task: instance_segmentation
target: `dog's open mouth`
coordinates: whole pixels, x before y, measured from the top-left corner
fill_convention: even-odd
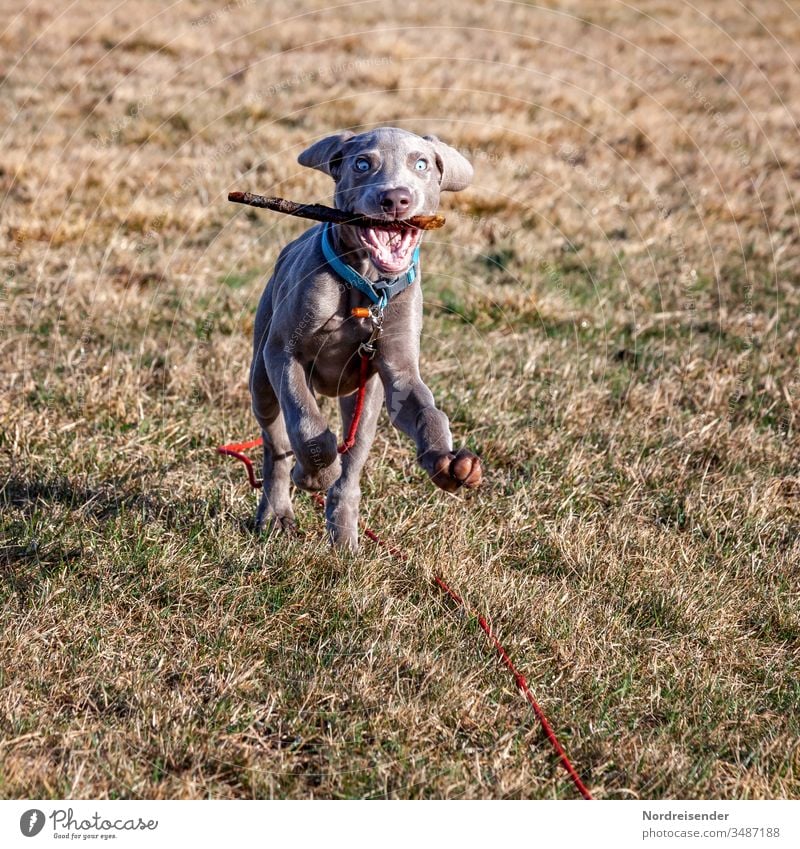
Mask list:
[[[387,274],[398,274],[406,270],[411,264],[414,251],[420,241],[423,230],[406,225],[399,220],[396,225],[389,228],[359,228],[359,237],[361,242],[368,251],[373,265],[381,272]]]

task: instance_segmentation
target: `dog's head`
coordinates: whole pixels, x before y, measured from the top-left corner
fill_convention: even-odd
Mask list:
[[[356,135],[347,131],[321,139],[299,155],[298,162],[302,165],[324,171],[336,181],[335,204],[339,209],[378,218],[401,221],[416,215],[430,215],[437,211],[441,191],[461,191],[471,183],[473,172],[470,163],[457,151],[434,136],[422,137],[398,128],[380,128]],[[401,226],[393,230],[359,228],[358,237],[375,267],[384,273],[399,273],[409,266],[414,249],[421,239],[421,230]]]

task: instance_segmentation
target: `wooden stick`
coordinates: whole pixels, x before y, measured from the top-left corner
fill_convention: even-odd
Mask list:
[[[306,219],[372,228],[394,229],[401,225],[409,226],[423,230],[438,229],[444,226],[445,220],[443,215],[416,216],[400,221],[390,221],[358,215],[318,204],[300,204],[282,198],[262,196],[248,192],[231,192],[228,196],[228,201],[268,209]]]

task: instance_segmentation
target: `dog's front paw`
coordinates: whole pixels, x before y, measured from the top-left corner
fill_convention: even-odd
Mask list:
[[[440,488],[448,492],[452,492],[463,486],[469,488],[476,488],[482,482],[482,468],[480,458],[468,450],[463,448],[456,453],[449,452],[441,455],[434,462],[431,477],[432,481]]]
[[[332,464],[320,469],[308,470],[297,461],[292,471],[292,481],[300,489],[311,492],[326,491],[341,475],[341,462],[337,455]]]
[[[337,448],[336,437],[329,429],[318,436],[305,442],[300,449],[295,451],[296,462],[292,472],[292,480],[297,487],[306,491],[314,492],[325,491],[338,479],[341,473],[341,463]]]

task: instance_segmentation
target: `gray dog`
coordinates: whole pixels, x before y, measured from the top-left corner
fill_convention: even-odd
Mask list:
[[[422,231],[401,224],[395,229],[368,229],[345,225],[322,224],[311,228],[281,251],[256,313],[250,384],[253,411],[262,431],[264,446],[263,491],[256,518],[257,529],[292,528],[294,520],[289,483],[308,491],[327,490],[326,525],[334,545],[357,550],[361,471],[373,441],[383,395],[392,423],[415,441],[419,463],[436,485],[447,491],[479,485],[482,475],[479,457],[465,449],[454,452],[447,416],[436,408],[432,394],[420,377],[418,360],[422,310],[418,256]],[[382,128],[356,135],[346,131],[320,140],[298,156],[299,164],[323,171],[335,180],[335,205],[340,209],[382,219],[399,221],[436,212],[441,191],[461,191],[471,183],[472,167],[462,155],[433,136],[422,137],[398,128]],[[371,354],[363,413],[354,447],[340,456],[337,452],[337,439],[316,404],[315,392],[338,398],[345,434],[353,417],[362,350]],[[369,316],[355,317],[353,309],[369,307]]]

